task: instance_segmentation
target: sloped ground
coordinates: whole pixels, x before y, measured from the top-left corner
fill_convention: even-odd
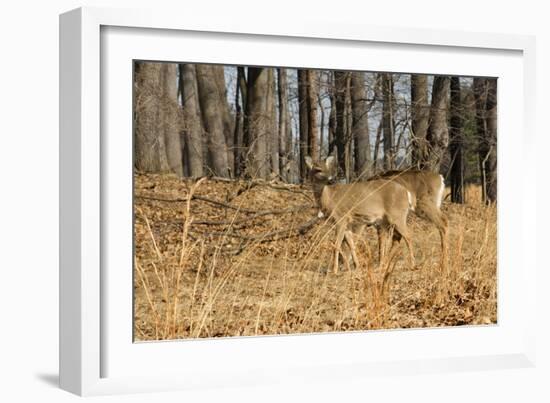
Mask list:
[[[336,275],[330,269],[334,233],[330,224],[322,220],[315,221],[316,213],[310,188],[290,185],[206,180],[196,186],[193,200],[188,201],[194,182],[181,180],[169,175],[141,175],[135,174],[135,260],[134,264],[135,314],[135,340],[153,340],[198,337],[217,337],[269,334],[308,333],[314,332],[487,324],[496,323],[496,207],[481,205],[478,187],[467,189],[468,204],[458,205],[444,202],[443,209],[450,222],[449,260],[446,269],[440,265],[439,234],[434,226],[413,216],[409,219],[417,265],[410,268],[404,244],[397,249],[398,253],[392,261],[378,264],[376,233],[371,228],[364,237],[356,236],[361,266],[350,271],[342,267]]]

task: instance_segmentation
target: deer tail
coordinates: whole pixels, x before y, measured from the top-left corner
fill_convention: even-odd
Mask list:
[[[415,211],[415,207],[416,201],[415,201],[413,196],[410,191],[407,190],[407,195],[408,199],[409,207],[410,210]]]
[[[441,183],[440,188],[438,193],[437,202],[437,207],[440,208],[442,203],[445,187],[444,177],[441,175],[439,175],[441,180]]]

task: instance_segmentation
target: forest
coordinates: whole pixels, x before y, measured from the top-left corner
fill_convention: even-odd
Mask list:
[[[479,183],[482,188],[482,197],[489,202],[496,201],[496,170],[497,80],[493,78],[359,72],[189,64],[135,62],[135,168],[141,172],[171,172],[179,176],[198,178],[204,177],[277,179],[289,183],[301,183],[306,179],[305,155],[317,160],[331,154],[337,156],[341,177],[347,181],[366,180],[377,172],[415,167],[442,173],[452,189],[452,202],[462,202],[465,183]]]
[[[366,330],[471,325],[491,325],[497,323],[497,78],[400,73],[135,61],[133,67],[134,229],[134,337],[136,341]],[[441,198],[428,203],[418,194],[398,197],[405,189],[397,184],[384,211],[395,210],[401,215],[403,229],[389,225],[391,249],[385,254],[379,224],[347,227],[344,239],[335,214],[323,215],[326,210],[318,191],[344,189],[352,191],[339,199],[348,204],[357,189],[373,189],[373,183],[388,183],[384,175],[432,179],[419,181]],[[368,193],[361,203],[377,205]],[[375,189],[370,193],[381,194],[389,189]],[[332,182],[318,182],[326,174]],[[349,210],[348,216],[367,214]]]

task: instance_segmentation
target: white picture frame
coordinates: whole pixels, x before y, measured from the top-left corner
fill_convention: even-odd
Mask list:
[[[534,238],[536,218],[532,206],[536,195],[526,189],[536,189],[536,173],[522,178],[505,164],[513,150],[515,160],[528,161],[534,156],[535,40],[529,36],[421,30],[398,27],[370,27],[323,21],[298,24],[260,21],[233,21],[229,19],[207,19],[169,11],[82,8],[60,15],[60,386],[78,395],[90,395],[262,384],[266,383],[345,379],[384,373],[390,375],[446,371],[533,367],[535,358],[535,302],[536,275]],[[371,55],[367,70],[377,70],[499,76],[499,98],[499,317],[497,326],[313,335],[237,338],[146,343],[134,343],[128,337],[132,315],[127,316],[132,285],[126,270],[107,270],[117,258],[129,268],[127,235],[131,232],[127,176],[131,171],[131,150],[128,145],[129,100],[132,82],[125,80],[131,69],[124,61],[134,59],[185,61],[170,49],[184,39],[193,51],[192,62],[232,63],[337,68],[363,68],[368,65],[361,55]],[[317,46],[331,50],[332,60],[315,59]],[[522,140],[513,149],[506,139],[513,134]],[[120,154],[118,170],[111,159],[114,149]],[[521,183],[523,192],[513,191],[506,183]],[[223,53],[222,42],[230,43],[231,52]],[[218,53],[208,55],[208,46],[217,46]],[[117,127],[124,135],[108,136]],[[520,106],[514,117],[505,113]],[[105,213],[123,211],[128,208],[128,215]],[[418,54],[430,60],[429,68],[426,63]]]

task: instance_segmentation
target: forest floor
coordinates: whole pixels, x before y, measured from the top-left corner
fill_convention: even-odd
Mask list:
[[[444,201],[442,209],[450,221],[448,263],[442,267],[439,234],[434,225],[411,214],[409,220],[416,262],[414,268],[409,264],[405,245],[399,245],[393,257],[382,263],[378,263],[376,231],[370,228],[364,236],[355,235],[361,266],[350,270],[342,266],[337,274],[330,267],[333,252],[334,230],[331,223],[317,217],[312,194],[308,186],[256,182],[204,180],[199,183],[179,179],[174,176],[135,174],[134,336],[136,341],[193,338],[280,334],[494,324],[497,319],[497,235],[496,206],[486,206],[480,202],[480,188],[472,185],[466,189],[467,204],[459,205]]]

